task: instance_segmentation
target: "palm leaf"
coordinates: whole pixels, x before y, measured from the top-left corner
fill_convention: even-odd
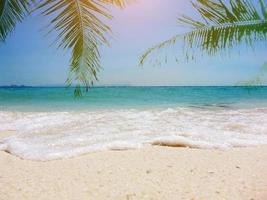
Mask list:
[[[191,27],[193,31],[183,34],[179,34],[168,40],[147,50],[142,56],[140,60],[140,64],[143,65],[148,58],[153,54],[162,49],[176,44],[180,40],[184,46],[183,53],[185,56],[186,60],[194,58],[197,53],[206,53],[209,55],[213,55],[224,50],[228,50],[241,44],[244,44],[251,47],[256,41],[266,41],[267,37],[267,15],[266,2],[259,0],[257,4],[250,0],[231,0],[227,1],[217,0],[196,0],[196,3],[192,3],[193,7],[197,10],[203,20],[195,20],[190,17],[184,16],[178,19],[179,23]]]
[[[35,0],[1,0],[0,3],[0,42],[1,42],[5,41],[6,37],[13,31],[17,23],[22,21],[23,18],[28,15],[32,4]]]
[[[113,4],[119,6],[124,6],[126,0],[51,0],[47,0],[41,4],[39,8],[44,9],[42,13],[45,15],[52,15],[53,17],[49,25],[51,27],[49,32],[56,32],[58,36],[56,41],[59,47],[65,49],[71,49],[72,53],[70,64],[70,71],[69,76],[66,82],[69,86],[76,82],[76,86],[74,94],[77,96],[81,95],[81,86],[85,86],[87,91],[97,80],[97,74],[100,69],[100,55],[98,49],[99,45],[106,44],[109,44],[104,35],[112,30],[99,18],[113,18],[108,12],[106,5]]]
[[[237,86],[245,86],[249,87],[254,86],[265,86],[267,82],[266,83],[267,67],[267,62],[265,62],[260,68],[258,72],[257,72],[255,76],[254,76],[250,79],[249,80],[241,81],[237,83]]]

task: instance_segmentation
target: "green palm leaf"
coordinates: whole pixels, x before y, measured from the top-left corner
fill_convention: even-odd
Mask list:
[[[240,44],[245,44],[248,46],[253,46],[254,42],[261,41],[266,41],[267,37],[267,15],[266,2],[259,0],[257,4],[250,0],[231,0],[227,1],[217,0],[196,0],[196,3],[192,3],[193,7],[197,10],[203,20],[195,20],[190,17],[184,16],[178,19],[179,23],[191,27],[193,31],[183,34],[179,34],[168,40],[147,50],[142,56],[140,60],[142,66],[148,57],[160,50],[175,44],[180,40],[184,46],[184,54],[186,59],[194,58],[196,53],[203,52],[209,55],[213,55],[224,50],[228,50]]]
[[[1,0],[0,3],[0,42],[1,42],[5,41],[6,37],[13,31],[17,23],[22,21],[23,18],[28,15],[32,4],[35,0]]]
[[[72,53],[70,68],[70,73],[66,83],[70,86],[73,82],[77,84],[74,94],[77,96],[81,96],[81,86],[85,86],[86,90],[97,80],[97,74],[100,69],[100,55],[98,49],[99,45],[106,44],[109,44],[104,35],[112,30],[103,22],[99,17],[112,18],[105,6],[108,4],[112,4],[120,6],[124,6],[125,0],[56,0],[58,1],[50,0],[46,0],[39,8],[44,8],[43,15],[50,15],[54,16],[49,25],[51,27],[50,32],[57,32],[58,36],[56,41],[59,47],[65,49],[71,49]]]

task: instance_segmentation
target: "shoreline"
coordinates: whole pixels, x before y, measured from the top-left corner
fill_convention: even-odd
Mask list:
[[[4,152],[0,152],[0,199],[7,200],[19,199],[36,200],[40,200],[44,199],[48,200],[61,199],[71,200],[75,199],[84,200],[92,199],[96,200],[109,199],[157,199],[214,200],[267,200],[267,146],[240,148],[236,148],[225,151],[182,148],[160,147],[154,146],[136,150],[118,151],[109,151],[92,153],[73,158],[43,162],[36,161],[24,160]]]

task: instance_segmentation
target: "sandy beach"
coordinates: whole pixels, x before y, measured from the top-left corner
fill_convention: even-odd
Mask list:
[[[42,1],[26,0],[0,0],[0,200],[267,200],[267,9],[267,0],[96,0],[46,0]]]
[[[253,148],[236,148],[228,151],[212,150],[205,150],[181,148],[157,147],[126,151],[109,151],[89,154],[74,158],[62,160],[58,160],[46,162],[40,162],[24,160],[4,152],[0,152],[0,199],[3,200],[53,200],[57,199],[64,200],[90,200],[111,199],[118,200],[123,199],[127,200],[136,199],[148,199],[203,200],[267,200],[267,146]]]

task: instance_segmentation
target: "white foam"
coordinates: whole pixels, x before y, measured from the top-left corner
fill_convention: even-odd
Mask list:
[[[3,151],[7,149],[7,145],[5,144],[0,144],[0,151]]]
[[[215,109],[213,110],[193,108],[168,108],[170,109],[152,110],[103,110],[87,112],[38,112],[0,112],[0,131],[16,130],[16,134],[0,141],[0,149],[25,159],[40,160],[49,160],[67,158],[91,152],[107,150],[122,150],[139,148],[148,145],[186,146],[196,148],[214,148],[225,149],[235,147],[241,147],[267,144],[267,109]]]

